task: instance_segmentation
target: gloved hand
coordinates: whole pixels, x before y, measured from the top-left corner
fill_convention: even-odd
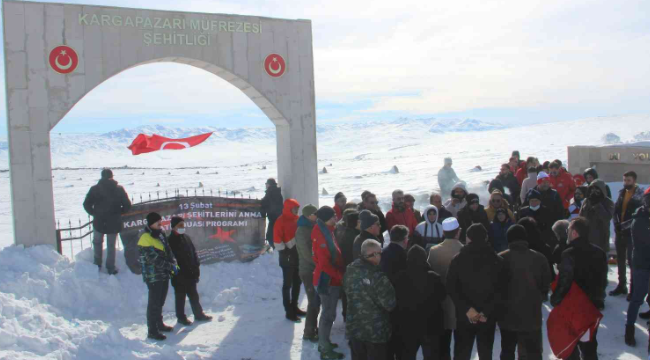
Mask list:
[[[177,264],[173,264],[172,267],[171,272],[172,276],[174,276],[178,275],[179,271],[180,271],[180,268]]]

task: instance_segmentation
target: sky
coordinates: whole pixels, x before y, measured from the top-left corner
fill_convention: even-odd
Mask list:
[[[388,120],[400,117],[427,118],[470,118],[507,124],[528,124],[602,116],[650,113],[650,20],[650,2],[641,0],[612,1],[608,0],[480,1],[447,1],[287,0],[256,1],[164,0],[85,0],[84,4],[214,13],[226,13],[312,20],[317,111],[317,122],[321,124],[369,120]],[[78,103],[55,128],[53,132],[104,132],[126,127],[153,124],[188,127],[207,125],[229,127],[272,125],[251,100],[227,82],[202,70],[185,65],[169,63],[140,66],[122,73],[101,84]],[[0,135],[6,137],[6,101],[0,101]],[[6,89],[1,86],[2,99]]]

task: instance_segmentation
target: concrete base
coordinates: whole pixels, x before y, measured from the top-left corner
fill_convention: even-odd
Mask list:
[[[314,77],[311,22],[307,20],[285,20],[246,16],[159,11],[95,6],[9,1],[3,1],[4,43],[10,164],[15,243],[24,245],[55,244],[55,226],[49,132],[79,100],[98,85],[126,69],[155,62],[176,62],[198,67],[229,82],[253,100],[277,127],[278,179],[286,198],[296,198],[302,203],[318,204]],[[285,62],[285,68],[280,75],[269,71],[265,61],[269,54],[278,54]],[[53,50],[62,45],[68,46],[79,57],[73,68],[68,67],[72,58],[65,55],[53,62]]]
[[[607,182],[619,182],[623,181],[623,174],[628,171],[635,171],[638,177],[637,182],[643,184],[650,184],[650,147],[634,146],[625,146],[624,145],[607,147],[579,146],[568,147],[568,170],[575,174],[581,174],[588,168],[594,168],[598,171],[599,178]]]

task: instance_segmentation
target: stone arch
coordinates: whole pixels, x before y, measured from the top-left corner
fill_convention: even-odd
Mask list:
[[[130,68],[156,62],[177,62],[201,68],[226,80],[245,93],[269,118],[276,126],[277,140],[278,178],[285,196],[298,199],[302,203],[318,204],[315,103],[311,22],[307,20],[285,20],[248,16],[175,12],[96,6],[3,1],[5,60],[10,171],[15,243],[24,245],[55,244],[55,227],[49,131],[87,94],[104,81]],[[55,71],[50,61],[52,51],[62,45],[70,48],[79,58],[71,72]],[[286,63],[285,71],[279,78],[265,71],[264,59],[271,54],[278,54]]]

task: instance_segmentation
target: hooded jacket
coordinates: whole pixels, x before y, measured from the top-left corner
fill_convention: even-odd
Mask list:
[[[444,316],[442,308],[442,302],[446,297],[446,290],[439,275],[430,269],[427,263],[427,253],[421,246],[414,246],[408,251],[407,260],[407,268],[396,275],[394,284],[397,302],[397,306],[394,318],[397,324],[397,331],[404,338],[411,339],[420,337],[440,334],[444,331]]]
[[[453,187],[450,193],[451,198],[445,202],[444,207],[451,213],[452,217],[457,217],[458,212],[465,207],[467,203],[464,197],[459,203],[454,205],[452,199],[453,201],[453,194],[456,189],[461,188],[465,193],[465,197],[469,194],[468,193],[465,184],[461,182],[457,182]]]
[[[453,168],[449,167],[442,167],[438,173],[438,181],[441,193],[444,194],[449,193],[450,189],[454,190],[453,189],[455,183],[456,184],[460,181]]]
[[[146,225],[138,241],[138,247],[140,256],[139,259],[142,269],[142,275],[144,283],[152,283],[160,281],[166,281],[170,280],[172,268],[177,264],[166,236],[163,231],[159,231],[157,236],[153,236],[153,231]]]
[[[488,228],[489,240],[494,250],[498,253],[507,249],[508,249],[508,243],[507,239],[506,234],[509,228],[515,224],[511,219],[506,216],[505,221],[501,222],[497,220],[499,219],[495,216],[493,221],[490,223],[490,227]]]
[[[435,205],[430,205],[425,208],[423,214],[424,221],[416,226],[413,242],[427,250],[433,245],[440,243],[444,238],[442,225],[439,221],[438,223],[439,211]],[[434,222],[429,222],[428,214],[430,210],[435,210],[436,214],[436,218]]]
[[[469,204],[462,209],[462,210],[458,212],[457,218],[460,226],[462,230],[461,231],[460,241],[465,244],[466,238],[466,231],[472,224],[479,223],[483,225],[487,232],[490,228],[490,223],[488,220],[487,214],[484,209],[483,205],[478,205],[477,211],[472,211]]]
[[[599,176],[597,172],[594,168],[587,168],[583,174],[584,179],[585,177],[585,183],[587,175],[591,175],[593,178],[595,180],[599,178]],[[612,199],[612,196],[611,191],[608,185],[605,185],[606,190],[606,194],[608,198]],[[588,186],[591,183],[587,183]]]
[[[312,242],[312,251],[315,268],[313,275],[314,286],[318,289],[321,278],[329,280],[325,287],[334,286],[341,286],[343,277],[343,258],[337,242],[334,237],[333,228],[325,225],[326,229],[325,231],[329,231],[329,236],[331,236],[333,244],[333,248],[330,252],[326,236],[322,231],[318,223],[314,227],[311,234]]]
[[[292,209],[301,206],[295,199],[287,199],[284,203],[282,215],[277,220],[274,227],[274,238],[275,248],[281,251],[286,248],[290,249],[295,246],[295,235],[297,228],[298,215],[292,213]]]
[[[608,254],[610,247],[610,225],[614,212],[614,204],[611,199],[604,195],[606,193],[605,184],[602,180],[596,179],[589,186],[589,194],[596,187],[600,190],[603,195],[601,201],[595,201],[588,196],[583,202],[580,212],[580,216],[587,218],[589,222],[589,234],[588,238],[591,243],[599,247]]]
[[[269,221],[273,223],[281,216],[282,212],[284,199],[281,193],[281,188],[275,185],[271,185],[266,191],[264,196],[261,201],[262,215],[264,217],[268,217]]]
[[[110,179],[101,179],[97,185],[91,187],[84,201],[83,206],[86,212],[93,217],[93,229],[103,234],[116,234],[122,231],[123,225],[121,216],[131,208],[131,203],[126,192],[123,187],[118,185],[117,181]]]

